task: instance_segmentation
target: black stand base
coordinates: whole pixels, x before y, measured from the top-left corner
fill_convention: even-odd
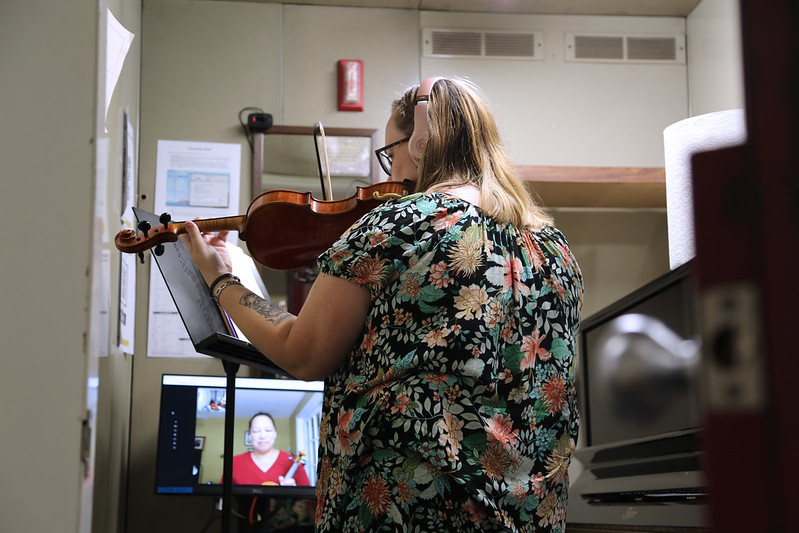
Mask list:
[[[242,517],[239,523],[238,533],[313,533],[315,528],[312,523],[303,522],[303,517],[308,518],[307,510],[293,508],[298,500],[265,497],[261,496],[253,497],[246,496],[236,500],[239,505],[239,513]],[[293,514],[296,510],[300,514]]]
[[[239,533],[268,533],[270,529],[271,501],[269,498],[259,497],[241,498],[242,510],[246,512],[246,519],[243,519],[240,523]]]
[[[238,364],[223,360],[223,366],[225,370],[227,379],[226,384],[226,404],[224,438],[223,467],[222,533],[231,533],[232,511],[232,472],[235,413],[235,381],[237,372],[239,368]]]

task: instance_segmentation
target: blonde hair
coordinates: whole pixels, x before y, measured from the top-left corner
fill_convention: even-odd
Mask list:
[[[442,77],[432,86],[428,104],[428,138],[418,169],[417,192],[433,192],[464,185],[472,185],[481,191],[481,208],[499,222],[537,229],[552,222],[551,218],[532,198],[519,177],[501,141],[496,121],[484,101],[479,97],[477,87],[467,80]],[[392,104],[392,118],[399,130],[408,135],[413,132],[413,114],[418,86],[413,86]]]

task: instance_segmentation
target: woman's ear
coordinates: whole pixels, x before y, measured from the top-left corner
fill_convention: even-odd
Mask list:
[[[418,165],[425,148],[427,140],[427,135],[423,136],[420,136],[416,138],[411,138],[409,142],[409,153],[414,163]]]

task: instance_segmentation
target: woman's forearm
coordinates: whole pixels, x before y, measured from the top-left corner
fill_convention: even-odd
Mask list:
[[[219,293],[218,302],[253,345],[274,363],[298,379],[311,380],[324,379],[339,367],[351,350],[361,332],[369,303],[368,292],[352,283],[330,276],[321,275],[315,282],[299,316],[288,313],[241,285],[230,285]]]

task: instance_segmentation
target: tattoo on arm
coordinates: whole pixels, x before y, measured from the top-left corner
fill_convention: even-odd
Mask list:
[[[240,299],[239,303],[244,306],[249,307],[261,315],[274,324],[278,325],[290,317],[292,315],[275,306],[267,300],[251,292],[246,292]]]

